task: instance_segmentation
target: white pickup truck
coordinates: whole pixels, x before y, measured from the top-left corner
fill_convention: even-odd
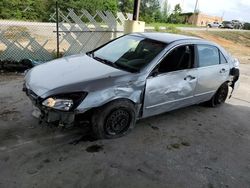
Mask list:
[[[211,22],[213,23],[209,23],[208,22],[207,27],[212,28],[220,28],[222,26],[221,23],[217,22]]]

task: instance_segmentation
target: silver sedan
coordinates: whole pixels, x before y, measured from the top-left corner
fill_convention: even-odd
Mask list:
[[[183,107],[196,104],[204,103],[211,106],[216,106],[225,102],[229,92],[229,86],[233,89],[238,85],[239,73],[239,62],[235,59],[220,46],[211,42],[198,38],[186,36],[163,33],[136,33],[123,36],[112,41],[88,53],[70,56],[48,62],[31,69],[26,75],[23,89],[32,101],[34,106],[34,110],[33,115],[42,121],[47,123],[66,127],[71,126],[80,119],[88,121],[92,126],[94,135],[99,138],[114,138],[122,136],[126,134],[135,126],[136,120]]]

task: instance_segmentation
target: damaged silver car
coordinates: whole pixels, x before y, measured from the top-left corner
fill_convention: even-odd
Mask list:
[[[137,120],[183,107],[196,104],[205,103],[211,106],[216,106],[225,102],[229,92],[229,85],[233,88],[238,85],[239,73],[239,62],[235,59],[221,47],[216,44],[198,38],[180,35],[161,33],[135,33],[120,37],[88,53],[70,56],[48,62],[31,69],[26,75],[23,89],[34,104],[34,110],[33,115],[45,122],[67,127],[72,125],[80,119],[86,119],[92,126],[94,134],[99,138],[114,138],[122,136],[128,133],[134,126]]]

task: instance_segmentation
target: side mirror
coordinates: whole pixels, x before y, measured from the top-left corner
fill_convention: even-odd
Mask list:
[[[158,68],[157,68],[153,70],[150,75],[152,77],[156,77],[159,73]]]

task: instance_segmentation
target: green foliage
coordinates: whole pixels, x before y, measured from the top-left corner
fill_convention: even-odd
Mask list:
[[[248,30],[250,30],[250,23],[246,22],[245,24],[244,22],[243,29]]]
[[[146,26],[153,27],[154,27],[154,30],[158,32],[162,32],[175,33],[179,34],[180,32],[180,34],[184,32],[180,30],[179,31],[178,27],[194,27],[194,25],[182,24],[165,23],[159,22],[153,22],[155,23],[146,24]],[[162,28],[166,27],[165,28],[165,29]]]
[[[155,25],[154,27],[155,31],[159,32],[160,30],[160,29],[159,25]]]
[[[124,13],[132,13],[134,0],[66,0],[24,0],[0,0],[0,19],[13,19],[20,20],[43,21],[49,21],[51,14],[55,12],[56,2],[57,1],[61,11],[67,15],[68,9],[74,9],[76,13],[80,13],[81,10],[84,9],[88,10],[91,14],[95,14],[96,10],[109,10],[115,14],[118,10]],[[170,6],[168,0],[164,0],[163,5],[163,9],[160,8],[159,0],[141,0],[140,11],[140,20],[144,21],[147,23],[157,22],[161,22],[166,23],[166,22],[175,23],[181,23],[185,20],[180,16],[182,10],[179,3],[176,5],[172,14],[169,16],[170,10]]]
[[[159,17],[160,5],[158,0],[141,0],[140,11],[140,19],[148,23],[156,21]]]
[[[47,5],[47,0],[28,0],[24,1],[20,0],[2,0],[0,3],[0,19],[9,19],[36,20],[43,20],[47,8],[46,3]]]
[[[11,19],[24,20],[45,21],[49,21],[50,14],[54,13],[56,5],[56,0],[2,0],[0,2],[0,19]],[[68,12],[68,8],[73,8],[76,12],[82,10],[80,9],[85,9],[93,13],[97,10],[108,10],[114,13],[118,12],[118,0],[66,0],[68,1],[62,0],[58,0],[58,4],[60,9],[64,12]]]
[[[170,7],[171,9],[169,2],[168,4],[168,0],[165,0],[163,3],[162,17],[161,21],[163,22],[167,22],[168,20],[169,13],[170,11]]]
[[[164,19],[162,17],[163,15],[160,9],[160,7],[159,0],[141,0],[140,9],[140,20],[144,21],[148,23],[158,21],[156,22],[160,22]],[[133,11],[133,6],[134,0],[119,0],[118,3],[119,7],[119,11],[123,12],[124,13],[132,13]]]
[[[148,23],[158,22],[167,23],[181,24],[185,22],[185,18],[182,16],[181,17],[182,9],[180,5],[180,4],[175,5],[173,12],[170,15],[170,6],[168,2],[168,0],[165,0],[163,3],[163,10],[160,9],[158,0],[142,0],[142,6],[140,6],[145,8],[141,8],[141,13],[140,15],[142,20],[143,20]],[[146,9],[145,7],[146,5]]]
[[[124,13],[132,13],[133,11],[133,6],[134,0],[119,0],[118,4],[119,8],[120,11]]]
[[[176,23],[174,24],[184,23],[184,17],[180,15],[182,13],[182,9],[180,5],[181,4],[176,4],[178,5],[175,5],[173,12],[169,17],[168,20],[170,23]]]

